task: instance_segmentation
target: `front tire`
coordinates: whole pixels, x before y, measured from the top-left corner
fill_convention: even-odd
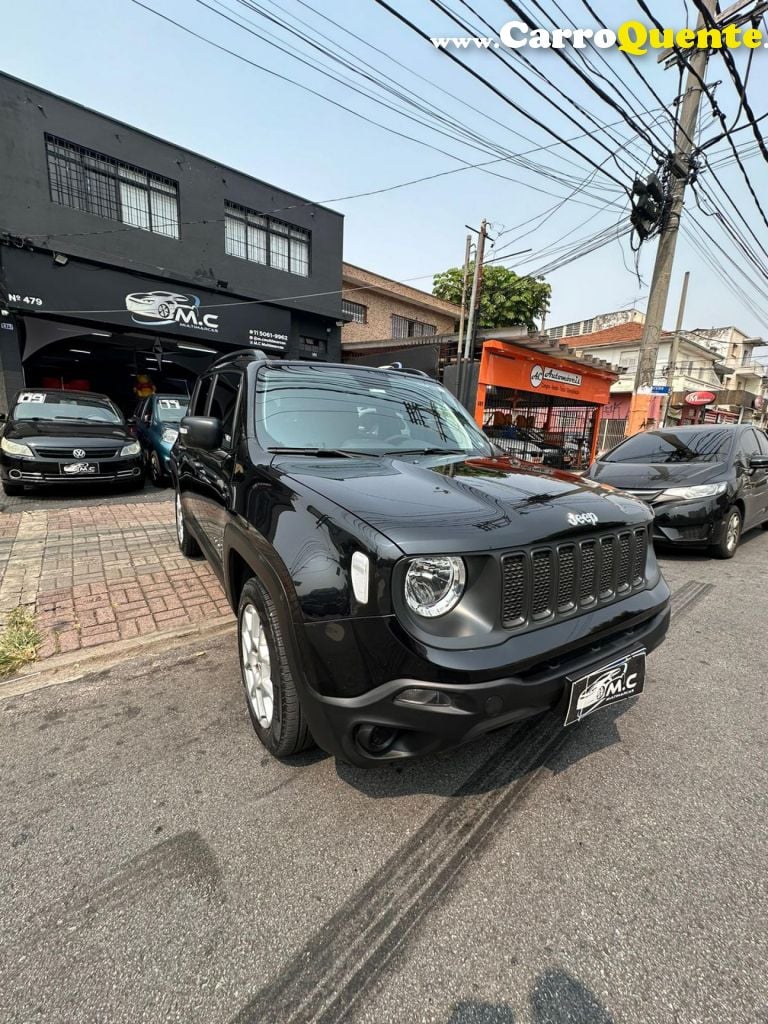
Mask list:
[[[165,487],[167,482],[165,474],[162,467],[158,453],[153,450],[150,456],[148,469],[151,482],[156,487],[161,488]]]
[[[712,545],[710,550],[714,557],[721,559],[731,559],[735,554],[741,539],[743,524],[742,516],[738,508],[734,506],[727,513],[722,524],[718,541]]]
[[[189,533],[185,520],[182,505],[180,492],[177,489],[175,500],[176,529],[178,546],[184,555],[189,558],[199,557],[201,554],[201,550],[197,542]]]
[[[242,680],[245,691],[248,710],[254,730],[262,743],[274,757],[283,758],[296,754],[313,745],[289,664],[287,649],[287,633],[282,628],[275,605],[258,579],[252,578],[245,583],[241,594],[238,611],[238,645]]]

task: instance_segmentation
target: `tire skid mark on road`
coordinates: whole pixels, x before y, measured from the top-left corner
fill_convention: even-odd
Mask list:
[[[678,589],[672,597],[672,612],[676,619],[689,612],[692,608],[706,597],[714,588],[714,584],[695,581],[689,581]]]
[[[358,1001],[371,989],[410,934],[468,862],[486,842],[499,820],[517,803],[557,750],[572,734],[562,727],[562,715],[549,712],[535,722],[517,726],[502,746],[475,771],[418,830],[329,921],[322,925],[281,971],[232,1018],[229,1024],[262,1024],[266,1021],[279,1021],[283,1024],[351,1024]],[[680,587],[672,597],[672,620],[708,594],[713,585],[691,582]]]
[[[174,835],[128,861],[114,873],[96,884],[84,893],[73,892],[69,897],[57,900],[40,910],[16,936],[5,938],[6,943],[17,942],[27,953],[30,947],[53,943],[58,946],[65,937],[92,925],[94,918],[103,913],[115,912],[143,902],[157,893],[159,903],[168,898],[168,893],[181,886],[191,889],[207,901],[222,900],[220,867],[210,847],[197,831],[191,830]]]

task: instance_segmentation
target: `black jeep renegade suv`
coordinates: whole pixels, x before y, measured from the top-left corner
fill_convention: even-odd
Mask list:
[[[355,764],[370,765],[447,748],[494,729],[559,706],[566,725],[643,689],[646,653],[663,641],[669,621],[669,590],[659,571],[651,540],[651,511],[639,500],[559,471],[534,475],[495,448],[445,388],[416,371],[270,360],[252,349],[220,359],[199,380],[173,452],[178,540],[185,555],[204,553],[221,579],[237,616],[240,660],[249,713],[260,740],[278,757],[295,753],[313,742]]]

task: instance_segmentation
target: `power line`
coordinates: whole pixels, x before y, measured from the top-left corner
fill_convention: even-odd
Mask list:
[[[745,85],[741,79],[730,51],[726,47],[721,50],[723,58],[740,98],[742,106],[753,129],[753,133],[765,160],[768,162],[768,148],[757,126],[754,113],[747,97]],[[703,4],[702,0],[694,0],[694,3],[705,23],[710,29],[719,27]]]
[[[533,165],[454,118],[449,118],[433,104],[427,106],[420,100],[414,100],[412,96],[402,92],[393,79],[385,75],[377,81],[369,68],[360,69],[298,29],[294,29],[289,23],[270,14],[252,0],[236,0],[239,4],[275,24],[360,76],[391,93],[432,119],[436,119],[442,127],[436,127],[421,120],[408,113],[383,101],[377,96],[361,90],[358,86],[327,71],[319,64],[306,60],[294,50],[283,46],[280,39],[261,27],[256,33],[240,22],[219,11],[214,11],[205,0],[196,0],[200,4],[258,38],[261,42],[266,42],[265,35],[278,41],[272,44],[279,50],[294,59],[342,84],[346,84],[354,91],[417,123],[453,140],[459,133],[467,139],[462,144],[485,148],[491,152],[508,156],[511,162],[527,168],[561,183],[566,183],[568,177],[544,165]],[[488,170],[497,177],[520,184],[519,180]],[[338,49],[338,44],[323,33],[318,33],[321,37],[329,40]],[[219,6],[229,10],[220,0],[212,0]],[[359,63],[358,58],[342,48],[340,48]],[[515,132],[521,138],[531,142],[527,137]]]
[[[438,51],[455,63],[464,71],[480,82],[518,113],[564,145],[570,150],[620,187],[622,191],[626,191],[625,184],[599,164],[570,144],[551,128],[530,113],[525,110],[507,96],[503,92],[472,68],[461,61],[448,49]],[[431,45],[430,37],[413,22],[394,8],[385,0],[373,0],[408,27]],[[593,138],[595,133],[590,133]]]
[[[749,192],[764,223],[768,228],[768,217],[762,206],[731,137],[726,118],[703,78],[687,58],[682,50],[676,49],[677,56],[686,66],[690,74],[696,79],[711,105],[714,112],[720,121],[724,130],[724,136],[729,143]],[[653,14],[644,0],[637,0],[639,6],[659,31],[663,31],[663,27]],[[697,7],[701,10],[700,6],[701,0],[695,0]]]

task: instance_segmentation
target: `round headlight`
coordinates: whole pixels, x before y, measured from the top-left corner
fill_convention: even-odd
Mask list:
[[[168,428],[164,428],[161,436],[163,442],[170,445],[174,444],[178,436],[178,432],[176,429]]]
[[[462,558],[453,556],[416,558],[411,561],[406,574],[404,587],[406,603],[411,610],[420,616],[432,618],[444,615],[456,606],[464,591],[466,579],[466,569]]]

